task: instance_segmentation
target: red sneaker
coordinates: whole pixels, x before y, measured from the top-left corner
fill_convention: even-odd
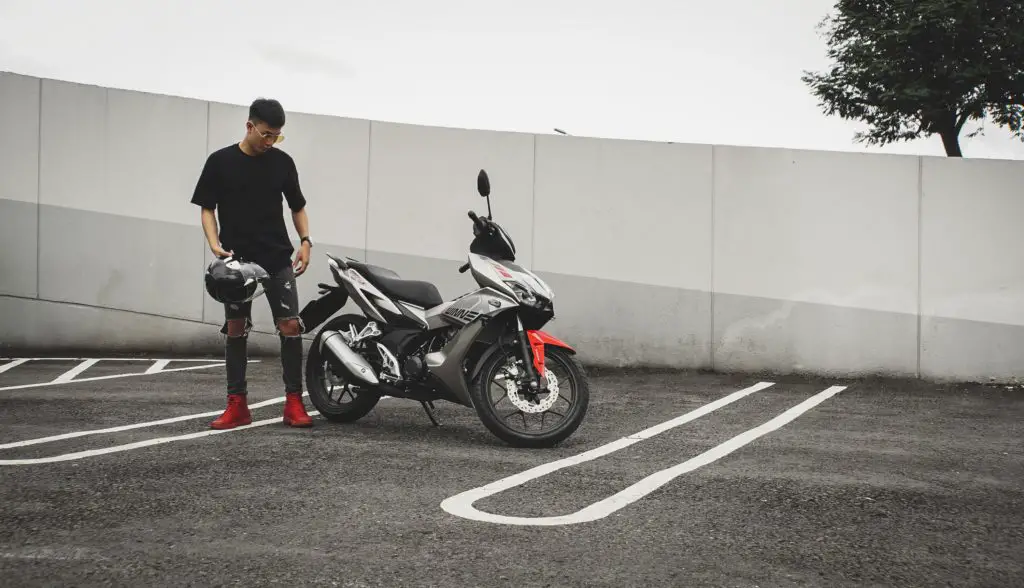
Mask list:
[[[296,427],[308,427],[312,426],[312,419],[306,412],[304,407],[301,393],[287,393],[283,414],[283,421],[286,425]]]
[[[216,420],[211,423],[211,427],[215,429],[230,429],[239,426],[251,424],[251,414],[247,405],[247,400],[245,395],[237,394],[228,394],[227,409]]]

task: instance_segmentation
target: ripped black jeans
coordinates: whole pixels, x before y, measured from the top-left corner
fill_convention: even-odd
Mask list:
[[[299,314],[299,302],[295,277],[293,268],[289,265],[272,274],[264,295],[269,305],[277,327],[281,345],[281,360],[285,392],[302,392],[302,371],[303,351],[301,335],[303,328]],[[251,309],[253,301],[240,304],[225,304],[225,323],[220,332],[227,335],[225,354],[227,387],[228,394],[247,394],[247,381],[246,376],[248,335],[252,327]],[[280,329],[280,322],[287,319],[295,319],[299,326],[298,335],[284,335]],[[245,319],[244,330],[239,333],[229,330],[227,321]]]

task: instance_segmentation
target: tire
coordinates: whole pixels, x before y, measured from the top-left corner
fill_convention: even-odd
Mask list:
[[[589,385],[587,373],[574,354],[558,347],[545,346],[545,360],[547,367],[557,364],[567,372],[574,388],[575,401],[561,424],[548,432],[533,434],[517,431],[508,426],[492,404],[488,392],[489,386],[502,366],[510,359],[518,359],[518,355],[513,351],[495,353],[487,359],[472,384],[470,392],[478,416],[487,429],[504,442],[518,448],[548,448],[556,446],[574,433],[582,423],[587,413],[589,402]]]
[[[325,330],[347,330],[349,325],[354,325],[358,332],[369,322],[365,316],[354,314],[348,314],[336,317],[328,321],[320,330],[314,338],[306,359],[305,374],[310,401],[320,414],[331,422],[353,422],[363,417],[373,409],[380,399],[380,394],[373,390],[362,389],[357,392],[351,392],[352,401],[344,405],[340,405],[329,397],[327,388],[321,378],[325,377],[324,359],[319,350],[319,346],[322,334]],[[345,375],[333,374],[343,385],[348,383]]]

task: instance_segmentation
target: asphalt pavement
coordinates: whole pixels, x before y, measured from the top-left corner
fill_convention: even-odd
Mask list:
[[[434,428],[418,403],[387,398],[357,424],[332,424],[318,416],[310,430],[281,425],[281,380],[278,359],[264,356],[248,367],[255,424],[243,430],[213,432],[208,425],[223,408],[223,367],[214,359],[155,364],[156,358],[81,363],[83,358],[0,363],[0,564],[0,577],[9,586],[179,586],[184,585],[453,586],[1024,586],[1024,390],[1004,386],[940,385],[908,380],[807,378],[592,368],[592,405],[583,428],[556,450],[525,450],[508,447],[488,432],[470,409],[439,403],[440,428]],[[527,477],[471,504],[476,512],[552,523],[522,524],[467,518],[442,508],[443,501],[560,459],[564,468]]]

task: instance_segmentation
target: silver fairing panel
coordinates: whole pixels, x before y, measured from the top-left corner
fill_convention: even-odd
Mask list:
[[[425,312],[425,318],[428,330],[434,330],[451,326],[451,323],[444,319],[443,314],[455,301],[448,301]]]
[[[351,298],[370,319],[387,324],[387,320],[379,309],[383,309],[398,314],[404,314],[414,319],[429,330],[434,330],[453,326],[464,327],[482,316],[492,316],[520,304],[504,279],[514,278],[503,266],[483,256],[471,255],[470,261],[474,278],[482,287],[478,290],[468,293],[430,309],[426,309],[403,301],[392,300],[372,284],[353,267],[343,271],[333,261],[329,261],[336,279],[347,289]]]
[[[485,327],[485,322],[480,318],[493,316],[519,306],[518,302],[510,296],[489,287],[485,287],[461,297],[428,312],[428,321],[443,321],[449,325],[454,325],[459,329],[442,350],[430,353],[425,356],[428,371],[435,376],[467,406],[473,406],[469,391],[469,384],[462,365],[466,355]]]
[[[472,274],[475,281],[483,288],[491,288],[509,297],[514,300],[516,299],[514,291],[508,285],[505,280],[515,280],[514,276],[502,265],[484,256],[476,254],[469,254],[469,261]]]
[[[363,288],[363,284],[369,285],[363,277],[351,268],[343,270],[335,259],[328,254],[328,263],[330,270],[338,284],[344,287],[349,295],[350,300],[356,303],[370,319],[385,323],[387,322],[380,313],[369,300]]]
[[[485,327],[481,321],[475,321],[459,331],[442,350],[425,355],[428,371],[432,374],[467,407],[473,407],[467,379],[463,372],[462,363],[472,345]]]
[[[387,323],[386,319],[376,307],[378,305],[396,314],[401,312],[394,302],[369,282],[352,267],[340,274],[344,285],[349,292],[351,298],[363,311],[371,319],[383,323]]]
[[[396,301],[396,303],[403,311],[406,316],[412,318],[425,328],[429,328],[426,316],[426,312],[422,307],[403,301]]]
[[[463,326],[472,322],[481,317],[492,316],[510,308],[518,307],[518,303],[510,297],[492,288],[487,287],[465,295],[453,301],[440,313],[439,317],[451,324]]]

